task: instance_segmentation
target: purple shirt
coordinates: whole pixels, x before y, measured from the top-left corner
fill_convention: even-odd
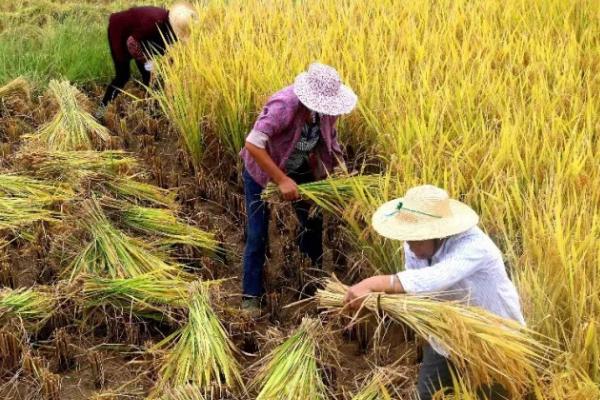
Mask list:
[[[266,147],[268,153],[278,167],[285,171],[285,164],[300,138],[302,129],[310,114],[310,110],[303,105],[293,91],[293,86],[288,86],[270,97],[256,121],[253,129],[263,133],[269,137]],[[337,116],[322,115],[320,120],[321,140],[315,150],[317,158],[317,168],[313,172],[316,179],[322,179],[337,165],[338,159],[342,161],[342,153],[337,138],[337,133],[335,127]],[[250,175],[260,186],[265,187],[271,178],[261,168],[244,147],[240,153],[246,169]]]

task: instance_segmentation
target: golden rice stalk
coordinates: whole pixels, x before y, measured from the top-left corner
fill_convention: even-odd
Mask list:
[[[221,396],[225,390],[243,386],[240,367],[235,357],[236,349],[228,337],[225,329],[211,307],[209,288],[208,284],[198,281],[190,284],[188,321],[184,327],[158,344],[157,348],[169,347],[166,358],[160,370],[160,379],[154,391],[157,395],[161,395],[169,388],[177,388],[184,385],[191,384],[198,388],[202,393],[213,393],[216,388]]]
[[[74,195],[73,191],[65,185],[61,185],[54,182],[46,182],[34,179],[30,177],[16,174],[0,174],[0,193],[9,196],[33,199],[38,202],[51,202],[71,199]]]
[[[392,318],[409,326],[423,338],[435,341],[448,351],[449,357],[456,367],[475,385],[489,385],[499,383],[517,397],[521,395],[538,380],[538,369],[550,363],[549,357],[552,350],[534,338],[535,333],[522,327],[516,322],[504,319],[479,308],[462,305],[458,302],[437,301],[429,297],[409,295],[395,295],[375,294],[367,297],[363,304],[366,309],[376,313],[380,309]],[[338,310],[344,306],[344,298],[348,287],[335,280],[329,280],[324,290],[318,291],[317,298],[321,307]]]
[[[165,239],[161,242],[166,245],[177,244],[183,244],[203,249],[212,255],[215,255],[219,247],[220,243],[212,233],[206,232],[180,221],[170,209],[160,209],[137,206],[130,206],[122,211],[123,220],[126,224],[135,229],[144,233],[163,236]]]
[[[28,168],[32,174],[44,179],[50,179],[69,182],[74,184],[78,183],[83,179],[114,179],[119,176],[128,175],[137,165],[137,160],[130,156],[128,152],[114,150],[106,151],[49,151],[37,150],[18,155],[20,163]]]
[[[42,323],[51,317],[57,305],[57,300],[55,296],[48,291],[38,288],[27,288],[13,289],[5,288],[0,291],[0,321],[6,322],[8,319],[17,318],[25,322],[37,325]]]
[[[83,110],[79,103],[78,97],[82,95],[78,90],[67,81],[60,82],[53,79],[49,84],[49,88],[59,105],[59,110],[53,119],[48,123],[42,127],[34,137],[46,144],[49,150],[63,151],[76,150],[93,150],[93,144],[90,135],[92,134],[105,142],[109,140],[110,134],[107,128],[98,123],[93,116]]]
[[[59,215],[45,208],[46,204],[33,201],[28,199],[7,197],[0,197],[0,230],[5,229],[16,229],[38,221],[55,222],[59,220]]]
[[[163,394],[158,397],[158,400],[207,400],[201,393],[201,389],[197,386],[189,384],[188,385],[180,386],[173,388],[167,389]]]
[[[359,197],[363,197],[362,193],[370,191],[378,187],[382,176],[380,175],[358,175],[354,176],[331,176],[322,180],[298,185],[298,190],[301,197],[306,200],[310,200],[322,208],[333,213],[338,213]],[[262,193],[262,198],[267,200],[278,193],[277,185],[269,184]]]
[[[119,198],[135,203],[142,202],[153,204],[166,207],[173,209],[177,209],[176,196],[174,192],[146,183],[136,181],[134,176],[130,176],[104,182],[107,188]]]
[[[401,365],[401,362],[405,362],[404,357],[400,357],[393,365],[385,367],[375,367],[373,371],[363,380],[362,389],[352,397],[352,400],[389,400],[403,397],[399,390],[411,380],[410,374],[405,373],[411,369],[410,367]]]
[[[188,283],[182,280],[174,279],[166,280],[152,273],[142,275],[130,278],[110,279],[91,276],[84,277],[84,283],[82,292],[86,306],[91,307],[108,304],[120,307],[127,307],[132,304],[145,308],[156,308],[162,306],[169,306],[180,307],[185,306],[188,295]]]
[[[0,87],[0,99],[16,94],[20,93],[26,96],[27,99],[30,99],[30,93],[31,89],[29,83],[22,77],[17,77],[15,79]]]
[[[89,274],[112,278],[129,278],[151,273],[162,279],[184,279],[189,278],[189,274],[185,273],[180,265],[168,263],[166,259],[153,253],[147,244],[142,241],[130,237],[115,227],[106,217],[98,204],[94,200],[84,203],[84,210],[86,214],[82,222],[92,239],[74,261],[67,272],[72,280],[79,274]]]
[[[294,334],[277,347],[267,358],[266,364],[260,370],[253,384],[261,388],[256,400],[277,399],[327,399],[327,390],[322,380],[318,362],[316,333],[323,329],[318,319],[304,318],[301,324]]]

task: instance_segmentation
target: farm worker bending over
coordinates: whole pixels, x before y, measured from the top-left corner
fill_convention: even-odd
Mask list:
[[[101,117],[107,104],[115,98],[130,78],[130,61],[134,59],[141,74],[143,84],[148,86],[153,66],[151,61],[147,58],[148,53],[165,54],[165,44],[169,44],[179,39],[184,40],[190,35],[190,23],[198,17],[192,6],[186,3],[177,3],[168,10],[157,7],[135,7],[124,11],[111,14],[108,26],[108,37],[111,54],[115,68],[116,76],[108,87],[103,98],[99,112]]]
[[[342,84],[336,70],[329,66],[314,62],[307,71],[297,76],[294,84],[283,89],[271,96],[258,117],[252,130],[247,136],[245,146],[240,153],[245,165],[243,175],[247,216],[247,240],[244,254],[243,295],[242,308],[254,312],[260,311],[260,298],[263,294],[263,268],[268,237],[268,222],[269,216],[267,205],[261,199],[261,192],[270,180],[277,184],[283,198],[289,201],[294,201],[293,205],[300,224],[298,243],[301,252],[309,257],[315,267],[320,268],[322,255],[322,216],[309,214],[309,203],[299,200],[298,184],[324,178],[342,159],[342,155],[336,132],[335,124],[339,115],[350,113],[357,103],[357,96],[350,88]],[[309,291],[315,290],[310,286]]]
[[[487,235],[478,226],[478,215],[467,205],[449,198],[447,192],[430,184],[409,189],[404,198],[389,201],[378,208],[372,219],[373,228],[383,237],[404,241],[405,270],[394,275],[382,275],[368,278],[349,288],[345,300],[353,308],[359,308],[367,294],[375,292],[417,294],[447,291],[443,299],[469,299],[470,305],[477,306],[505,318],[525,324],[521,310],[519,296],[515,287],[507,275],[501,252]],[[421,400],[429,400],[438,389],[452,386],[451,366],[446,358],[448,354],[441,345],[431,342],[423,348],[423,359],[418,378],[417,390]],[[480,390],[490,399],[505,399],[503,388],[496,386]]]

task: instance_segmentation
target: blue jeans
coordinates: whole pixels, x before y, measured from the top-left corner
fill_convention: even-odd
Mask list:
[[[243,295],[257,297],[264,295],[263,278],[263,269],[265,261],[268,238],[269,209],[267,204],[261,199],[262,187],[256,183],[250,175],[244,170],[243,177],[247,217],[246,234],[246,243],[243,260]],[[323,222],[321,214],[309,215],[310,203],[303,201],[295,201],[293,206],[300,223],[300,231],[297,238],[297,243],[301,253],[309,257],[315,267],[320,267],[323,252],[322,239]],[[314,180],[309,172],[300,174],[289,174],[297,183],[305,183]]]

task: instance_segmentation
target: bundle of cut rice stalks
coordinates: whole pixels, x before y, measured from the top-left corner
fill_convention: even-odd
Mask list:
[[[221,245],[212,233],[206,232],[180,221],[170,209],[160,209],[137,206],[130,206],[123,209],[122,214],[124,222],[131,227],[141,232],[153,235],[158,235],[164,237],[160,244],[164,245],[183,244],[205,250],[210,255],[216,255]]]
[[[89,274],[112,278],[130,278],[150,273],[165,280],[176,279],[189,279],[190,275],[183,271],[182,266],[167,261],[167,257],[154,253],[145,242],[128,236],[113,225],[107,218],[97,202],[92,200],[84,203],[83,208],[85,214],[82,223],[92,239],[76,258],[67,272],[72,280],[79,274]]]
[[[49,89],[60,107],[54,118],[40,129],[36,134],[31,136],[45,144],[48,149],[60,151],[79,150],[93,150],[93,144],[90,135],[94,135],[101,140],[105,142],[109,140],[110,136],[109,131],[95,120],[93,116],[81,108],[79,97],[83,95],[73,86],[67,81],[60,82],[53,79],[49,85]]]
[[[407,389],[408,383],[412,381],[413,369],[411,366],[401,364],[406,363],[405,355],[402,356],[392,365],[384,367],[375,367],[369,375],[362,379],[362,387],[359,392],[352,396],[352,400],[385,400],[398,399],[406,397],[406,393],[402,393],[402,389]]]
[[[186,385],[182,386],[165,390],[163,394],[158,397],[158,400],[205,400],[207,399],[203,396],[199,387],[194,385]]]
[[[0,87],[0,99],[5,98],[14,94],[23,94],[29,101],[30,97],[30,86],[28,82],[22,77],[17,77],[17,78]]]
[[[536,334],[513,321],[504,319],[479,308],[464,305],[457,302],[438,301],[430,297],[407,295],[372,294],[364,300],[363,307],[375,313],[384,312],[392,318],[409,326],[422,337],[438,344],[448,352],[448,356],[460,372],[474,385],[490,385],[496,383],[503,385],[515,398],[519,398],[527,390],[536,385],[538,378],[538,369],[550,364],[553,350],[536,339]],[[317,299],[321,307],[332,310],[340,310],[344,305],[344,298],[348,287],[335,280],[329,280],[326,285],[325,289],[318,292]]]
[[[82,292],[86,306],[93,307],[109,304],[121,307],[129,307],[132,303],[141,308],[156,309],[161,306],[185,307],[188,294],[188,283],[182,280],[174,279],[165,280],[153,273],[150,273],[130,278],[110,279],[91,276],[83,277],[83,288]]]
[[[166,358],[160,370],[160,379],[154,391],[153,397],[162,397],[168,390],[190,384],[198,388],[201,393],[206,393],[222,395],[225,391],[243,387],[243,383],[239,365],[234,355],[237,350],[228,337],[226,331],[211,307],[209,283],[196,281],[190,285],[189,298],[189,309],[188,320],[185,326],[158,344],[157,349],[168,347]]]
[[[361,175],[351,176],[345,175],[343,176],[331,176],[326,179],[322,180],[298,185],[298,190],[301,197],[306,200],[310,200],[327,211],[335,213],[344,208],[351,202],[362,197],[371,190],[380,186],[380,180],[385,178],[381,175]],[[266,200],[273,197],[278,193],[277,185],[269,184],[262,193],[262,198]]]
[[[12,174],[0,174],[0,193],[8,196],[31,199],[41,203],[60,201],[71,199],[74,195],[73,191],[67,186],[58,184],[55,182],[46,182],[34,179],[30,177],[10,173]]]
[[[259,372],[253,384],[254,387],[260,387],[260,391],[256,398],[257,400],[288,399],[327,399],[327,390],[322,380],[318,360],[318,349],[319,335],[323,330],[320,321],[316,319],[304,318],[300,326],[293,335],[272,351],[266,358],[266,362]]]
[[[7,320],[15,318],[33,326],[39,326],[52,316],[57,304],[57,297],[50,292],[42,288],[29,288],[11,289],[5,288],[0,291],[0,319],[4,324]]]
[[[97,151],[51,151],[35,148],[18,154],[17,161],[24,167],[40,178],[61,181],[66,181],[74,185],[85,179],[98,180],[111,179],[130,174],[137,166],[137,160],[127,152],[115,150]]]
[[[0,230],[5,229],[15,229],[20,228],[38,221],[55,222],[59,220],[60,215],[46,208],[47,204],[43,202],[36,202],[29,199],[6,197],[0,197]]]

